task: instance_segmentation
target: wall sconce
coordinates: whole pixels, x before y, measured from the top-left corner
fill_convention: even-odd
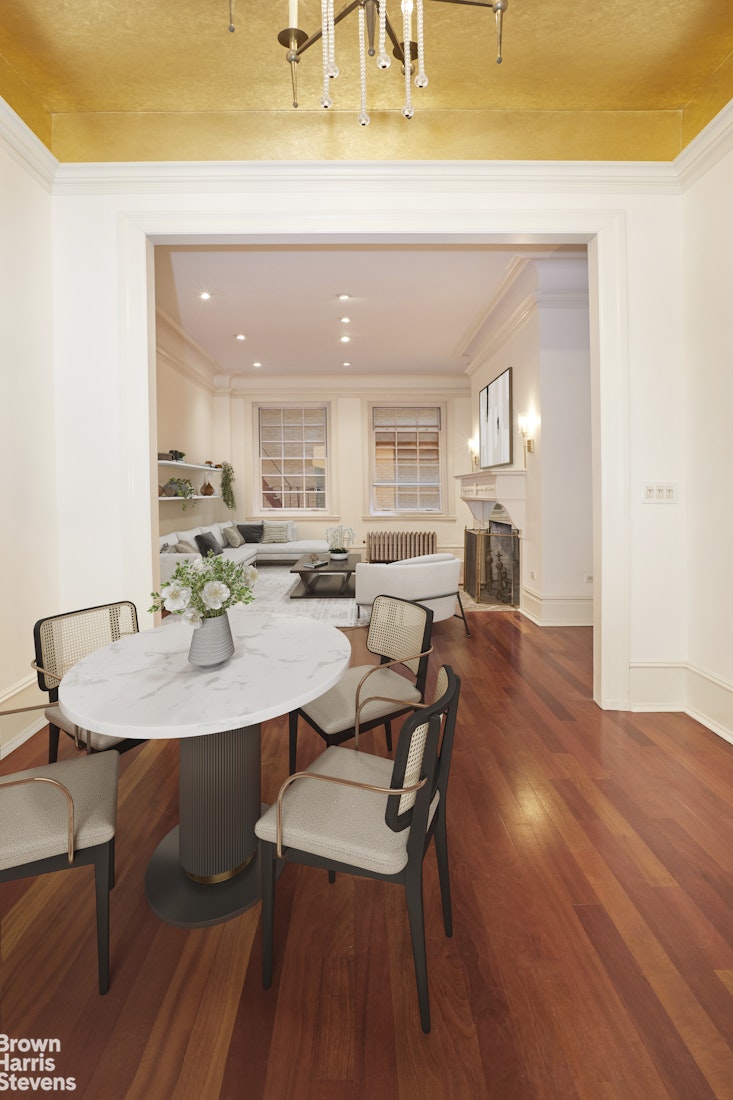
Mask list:
[[[528,437],[529,433],[533,431],[534,427],[534,418],[526,414],[520,414],[518,418],[518,423],[519,431],[522,436],[524,457],[524,468],[527,469],[527,452],[533,453],[534,449],[534,440]]]
[[[473,437],[468,440],[468,449],[471,459],[472,469],[478,468],[479,464],[479,448],[478,443],[475,437]]]

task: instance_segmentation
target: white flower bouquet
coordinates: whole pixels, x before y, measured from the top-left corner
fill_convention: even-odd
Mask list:
[[[347,552],[354,541],[356,536],[354,530],[350,527],[340,524],[326,529],[325,535],[328,545],[330,551],[334,552],[343,553]]]
[[[252,589],[257,578],[257,571],[253,566],[237,563],[210,551],[207,557],[184,561],[177,565],[169,581],[162,585],[160,593],[151,593],[154,602],[150,608],[150,612],[164,610],[180,616],[187,625],[199,627],[204,619],[222,616],[231,606],[250,603],[254,598]]]

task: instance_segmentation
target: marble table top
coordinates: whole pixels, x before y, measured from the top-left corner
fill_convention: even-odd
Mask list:
[[[248,609],[233,608],[229,615],[236,652],[226,664],[209,670],[193,667],[187,659],[192,629],[179,621],[123,638],[84,657],[67,672],[59,686],[59,702],[65,714],[80,727],[113,736],[153,739],[175,738],[213,733],[255,724],[287,712],[323,694],[339,680],[351,657],[349,639],[335,627],[311,619],[257,614]]]

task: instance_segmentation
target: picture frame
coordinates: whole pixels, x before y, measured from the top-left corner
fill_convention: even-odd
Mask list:
[[[508,367],[480,391],[479,428],[479,460],[481,469],[512,464],[513,458],[512,368]]]

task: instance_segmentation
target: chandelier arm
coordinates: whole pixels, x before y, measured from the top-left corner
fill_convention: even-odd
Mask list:
[[[310,46],[321,39],[322,35],[322,28],[319,28],[301,44],[295,52],[299,58]],[[359,6],[361,0],[352,0],[339,14],[334,17],[334,27],[344,18]]]

